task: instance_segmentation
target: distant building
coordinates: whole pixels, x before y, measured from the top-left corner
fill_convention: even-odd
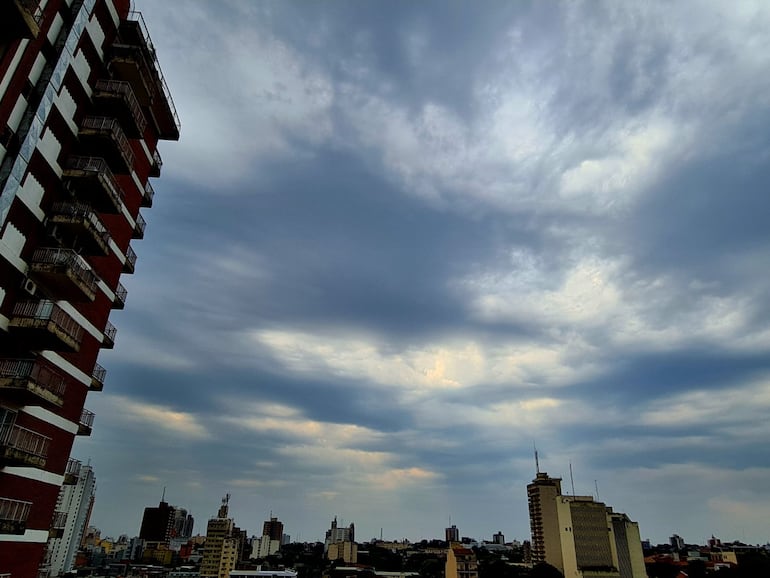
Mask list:
[[[601,577],[606,578],[646,578],[646,574],[638,525],[622,513],[616,513],[602,502],[595,501],[592,496],[561,496],[560,479],[550,478],[544,473],[539,472],[528,488],[532,537],[532,563],[545,562],[555,567],[566,576],[573,578]]]
[[[450,527],[445,528],[445,538],[448,543],[456,542],[460,542],[460,534],[459,530],[455,524]]]
[[[332,560],[342,560],[346,563],[357,564],[357,546],[355,542],[355,528],[353,522],[347,527],[338,527],[337,519],[335,515],[330,528],[326,533],[324,548],[327,559]]]
[[[535,479],[527,487],[531,532],[532,536],[531,547],[531,560],[533,565],[546,562],[558,568],[563,567],[561,556],[561,544],[558,531],[559,526],[556,509],[556,498],[561,495],[561,478],[551,478],[544,472],[538,472]]]
[[[282,539],[284,526],[277,518],[271,516],[269,520],[264,522],[262,535],[265,536],[265,535],[269,536],[271,540],[277,541],[280,543]]]
[[[348,564],[357,564],[357,545],[355,542],[347,541],[336,542],[329,545],[327,553],[327,560],[340,560]]]
[[[505,544],[505,540],[503,532],[499,532],[495,534],[494,533],[492,542],[495,544],[503,545]]]
[[[230,572],[234,569],[239,557],[239,546],[241,542],[240,531],[237,535],[233,519],[228,517],[229,494],[223,499],[216,518],[208,520],[205,546],[200,568],[200,578],[228,578]]]
[[[478,578],[478,566],[475,554],[471,549],[460,547],[448,547],[445,568],[445,578]]]
[[[685,545],[684,539],[680,535],[675,534],[670,537],[670,543],[673,549],[677,551],[684,549]]]
[[[85,532],[89,522],[96,488],[96,479],[92,468],[87,465],[78,468],[75,484],[66,484],[62,486],[58,497],[53,525],[49,533],[55,535],[48,541],[48,557],[51,576],[56,576],[73,568],[76,553],[83,543]]]

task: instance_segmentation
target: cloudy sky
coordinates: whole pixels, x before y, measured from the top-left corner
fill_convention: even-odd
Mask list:
[[[333,516],[357,523],[357,538],[439,538],[450,517],[464,535],[488,539],[499,529],[510,539],[529,538],[525,484],[534,476],[533,443],[539,448],[541,469],[568,479],[571,462],[577,493],[594,494],[639,522],[642,535],[660,543],[674,532],[695,543],[715,535],[760,544],[770,539],[770,419],[770,226],[770,5],[766,2],[406,2],[135,1],[147,22],[183,123],[181,141],[161,144],[164,164],[145,240],[134,243],[139,259],[125,310],[112,316],[118,331],[116,348],[99,358],[109,371],[104,393],[89,395],[87,407],[96,412],[95,433],[75,446],[75,456],[93,461],[99,485],[93,522],[107,534],[138,534],[143,507],[158,504],[164,485],[168,502],[191,509],[201,533],[227,491],[236,522],[254,534],[272,510],[295,540],[320,539]]]

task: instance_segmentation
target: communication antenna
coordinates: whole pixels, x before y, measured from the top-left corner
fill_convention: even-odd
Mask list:
[[[571,461],[569,464],[570,477],[573,497],[576,495],[575,491],[573,474]]]
[[[166,486],[164,486],[163,489],[162,493],[162,497],[161,501],[164,502],[165,500]]]
[[[540,472],[539,463],[538,452],[536,446],[533,441],[533,444],[534,452],[536,467],[536,473],[539,474]]]
[[[595,484],[596,500],[600,502],[599,497],[598,482],[599,481],[595,480]]]

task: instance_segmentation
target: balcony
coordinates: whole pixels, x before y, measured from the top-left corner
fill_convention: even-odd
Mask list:
[[[83,409],[79,421],[78,427],[79,427],[77,435],[91,436],[93,424],[95,414],[89,410]]]
[[[107,229],[90,204],[83,202],[58,202],[53,204],[48,219],[49,232],[58,238],[64,233],[74,244],[82,248],[86,254],[91,255],[108,256],[110,251],[109,242],[111,238]]]
[[[148,181],[145,186],[144,192],[141,204],[142,207],[146,207],[148,208],[152,207],[153,203],[154,194],[154,190],[150,182]]]
[[[5,44],[13,40],[25,38],[28,39],[36,38],[39,33],[39,23],[42,11],[38,5],[40,0],[3,0],[0,4],[0,44]]]
[[[155,50],[142,15],[138,12],[130,12],[128,20],[120,21],[119,38],[111,48],[109,55],[109,68],[117,78],[130,82],[139,101],[146,109],[159,134],[159,138],[167,140],[179,140],[180,122],[175,106],[158,61]]]
[[[143,239],[146,226],[146,222],[142,215],[138,213],[136,218],[135,225],[132,235],[132,239]]]
[[[34,350],[49,349],[55,351],[65,350],[75,352],[79,351],[84,329],[55,302],[48,300],[39,301],[23,301],[17,302],[13,310],[9,326],[15,338],[28,348]]]
[[[101,154],[112,170],[119,173],[130,173],[134,162],[134,155],[127,138],[117,119],[110,117],[89,116],[84,119],[80,127],[79,136],[81,147],[87,154]]]
[[[133,249],[129,245],[126,250],[125,256],[125,260],[122,271],[124,273],[133,274],[135,270],[136,260],[137,262],[137,256]]]
[[[29,502],[0,497],[0,534],[5,534],[24,535],[26,528],[26,524],[32,504],[33,503]]]
[[[108,349],[113,349],[114,347],[117,330],[115,326],[108,321],[107,320],[103,333],[103,339],[101,344],[101,348]]]
[[[153,160],[150,169],[149,177],[160,177],[163,163],[161,157],[157,149],[153,153]]]
[[[99,157],[74,156],[69,158],[65,166],[64,175],[67,179],[67,187],[79,197],[87,200],[99,212],[114,214],[121,213],[123,206],[124,193],[118,185],[105,160]]]
[[[104,382],[106,377],[106,369],[96,362],[94,368],[92,372],[90,390],[93,391],[103,391]]]
[[[66,485],[75,485],[79,479],[82,463],[78,460],[69,457],[67,464],[64,474],[64,478],[63,483]]]
[[[67,512],[55,511],[53,517],[49,531],[49,538],[59,538],[63,537],[65,527],[67,519]]]
[[[17,402],[21,405],[37,405],[42,401],[53,406],[62,407],[66,386],[65,378],[38,361],[31,359],[2,359],[0,363],[0,391]]]
[[[127,297],[127,291],[125,287],[119,282],[114,292],[115,297],[112,304],[112,308],[120,310],[124,309]]]
[[[91,270],[89,265],[73,249],[53,248],[39,248],[33,254],[30,266],[30,275],[37,281],[44,285],[58,298],[73,301],[93,301],[96,295],[97,285],[97,277]]]
[[[95,85],[93,96],[94,107],[97,112],[106,116],[112,116],[117,118],[126,134],[130,138],[143,138],[147,122],[132,88],[130,83],[117,80],[98,80]]]
[[[13,424],[0,427],[0,464],[44,468],[51,439],[32,430]]]

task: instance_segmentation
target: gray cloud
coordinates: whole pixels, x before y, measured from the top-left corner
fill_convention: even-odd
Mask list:
[[[126,311],[115,315],[119,343],[99,361],[110,370],[105,392],[87,401],[98,417],[93,437],[78,443],[75,453],[92,457],[100,482],[94,521],[109,533],[136,533],[142,509],[167,485],[171,502],[190,507],[201,521],[214,512],[220,496],[230,490],[237,522],[253,532],[272,508],[295,538],[318,539],[334,513],[357,523],[360,536],[436,537],[450,514],[465,535],[528,538],[525,485],[533,475],[532,444],[536,441],[546,470],[561,475],[573,461],[581,492],[592,493],[597,479],[602,499],[640,521],[642,534],[660,542],[673,532],[699,542],[713,532],[725,539],[765,540],[763,516],[770,506],[761,489],[770,465],[761,450],[770,395],[767,281],[761,265],[767,261],[767,75],[770,13],[764,3],[743,3],[726,13],[720,5],[503,3],[480,10],[473,4],[393,3],[210,3],[189,0],[183,14],[167,3],[136,2],[147,20],[184,123],[181,142],[163,144],[164,166],[135,277],[125,281],[130,293]]]

